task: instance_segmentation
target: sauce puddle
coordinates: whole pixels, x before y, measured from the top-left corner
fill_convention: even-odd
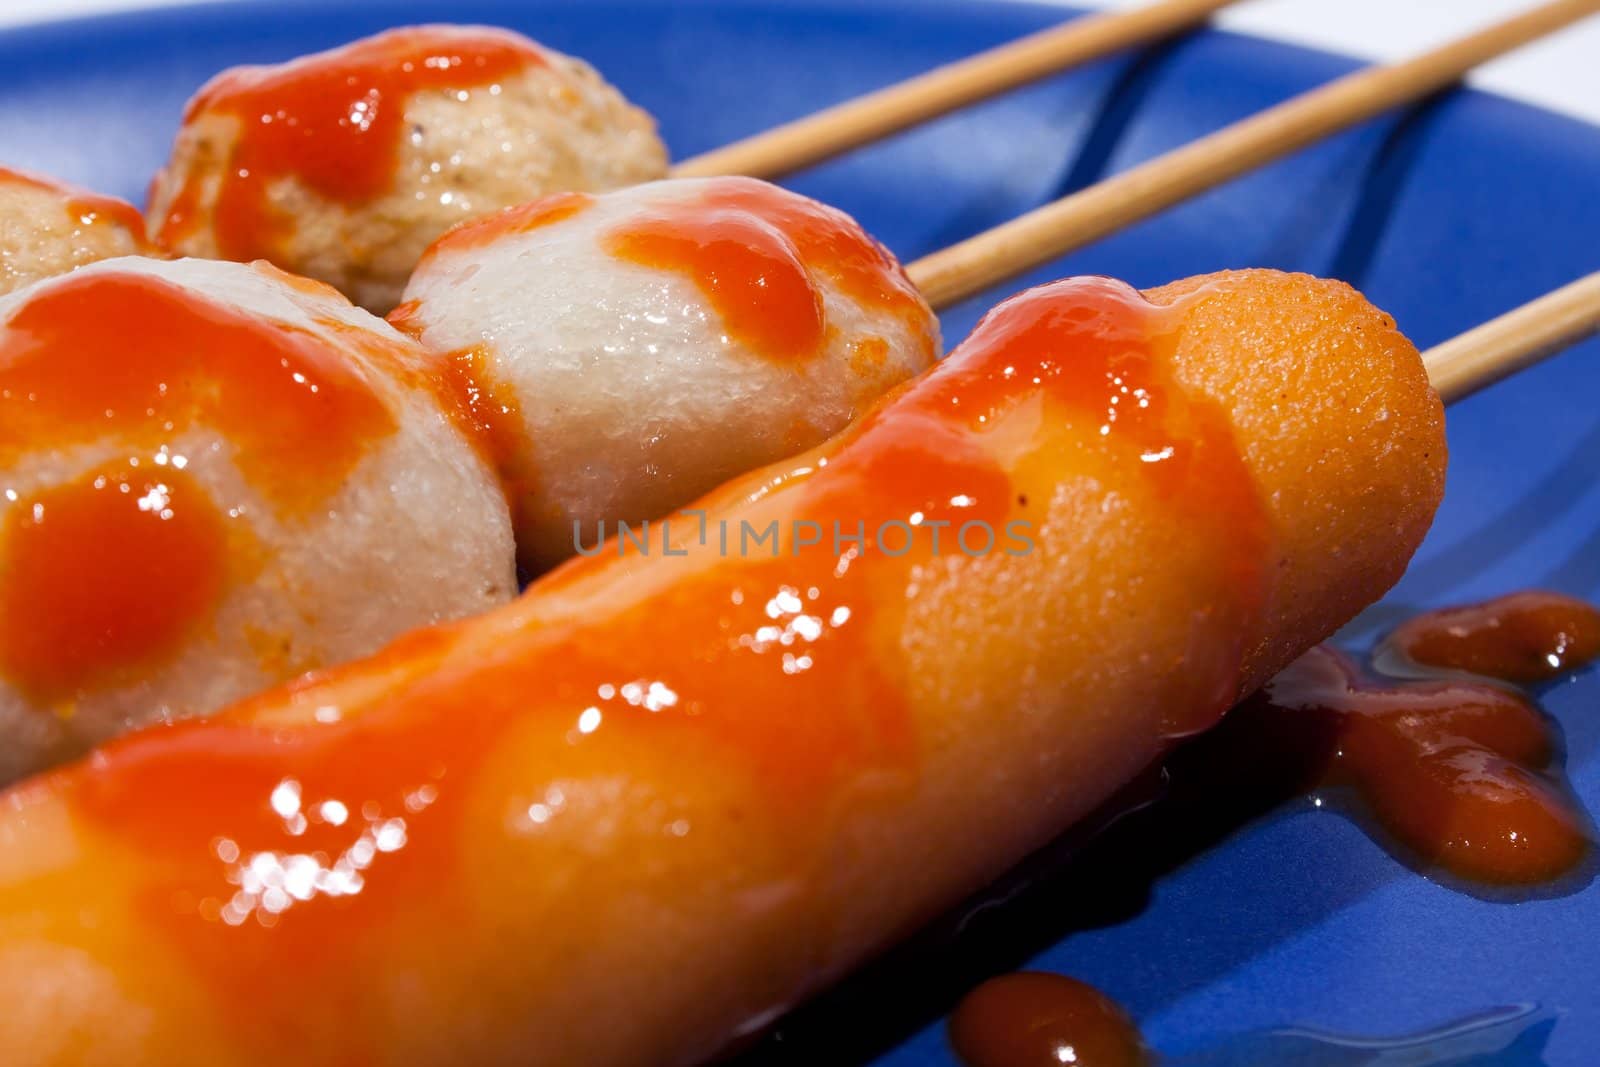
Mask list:
[[[1570,893],[1588,882],[1595,862],[1589,819],[1560,778],[1560,732],[1532,698],[1514,685],[1565,678],[1600,656],[1600,612],[1580,601],[1550,593],[1519,593],[1482,604],[1424,614],[1396,629],[1364,665],[1326,646],[1315,649],[1103,808],[968,905],[786,1021],[738,1064],[861,1062],[885,1053],[928,1022],[929,1011],[952,1006],[950,1041],[968,1067],[1069,1063],[1217,1067],[1285,1063],[1332,1067],[1420,1063],[1536,1062],[1556,1015],[1530,1006],[1496,1009],[1423,1033],[1373,1040],[1293,1027],[1228,1038],[1198,1053],[1166,1058],[1144,1045],[1128,1015],[1092,987],[1063,976],[1005,972],[1076,931],[1115,925],[1141,913],[1153,884],[1256,819],[1299,797],[1354,820],[1403,861],[1432,879],[1481,898],[1517,900]],[[1003,975],[974,989],[973,975]]]
[[[1558,775],[1559,731],[1529,695],[1509,684],[1545,682],[1582,668],[1600,656],[1600,613],[1585,603],[1552,593],[1522,592],[1480,604],[1428,613],[1403,624],[1378,645],[1367,668],[1329,646],[1316,647],[1229,713],[1222,725],[1176,753],[1168,763],[1169,791],[1156,808],[1222,802],[1235,809],[1251,806],[1251,797],[1311,793],[1318,808],[1334,798],[1403,860],[1424,873],[1468,889],[1550,887],[1581,871],[1593,848],[1589,819]],[[1509,1050],[1552,1019],[1532,1008],[1502,1009],[1431,1032],[1394,1039],[1348,1038],[1301,1028],[1243,1036],[1199,1055],[1168,1058],[1151,1052],[1128,1015],[1100,991],[1063,975],[1020,971],[987,980],[962,998],[947,1022],[950,1044],[967,1067],[1146,1067],[1223,1067],[1236,1064],[1297,1063],[1334,1067],[1407,1062],[1464,1063]]]
[[[1303,1067],[1399,1067],[1404,1064],[1458,1065],[1543,1063],[1540,1053],[1557,1015],[1528,1004],[1493,1009],[1427,1031],[1390,1038],[1350,1036],[1306,1028],[1284,1028],[1239,1036],[1197,1053],[1168,1057],[1150,1050],[1125,1012],[1099,990],[1069,977],[1043,972],[1021,972],[990,979],[965,996],[947,1024],[950,1042],[960,1061],[968,1067],[1260,1067],[1264,1065],[1297,1065]]]
[[[1431,612],[1403,624],[1378,645],[1367,668],[1325,645],[1312,650],[1230,714],[1219,732],[1301,777],[1301,790],[1341,805],[1401,859],[1424,873],[1480,894],[1498,887],[1554,886],[1584,868],[1594,845],[1590,820],[1560,776],[1560,730],[1529,694],[1509,684],[1544,682],[1583,668],[1600,653],[1600,612],[1581,601],[1551,593],[1522,592],[1477,605]],[[1182,752],[1173,765],[1192,761]]]
[[[1063,975],[1041,972],[1018,972],[989,979],[964,997],[949,1020],[949,1040],[961,1061],[974,1067],[1058,1067],[1063,1063],[1086,1067],[1142,1067],[1155,1062],[1130,1017],[1115,1003],[1093,987]]]

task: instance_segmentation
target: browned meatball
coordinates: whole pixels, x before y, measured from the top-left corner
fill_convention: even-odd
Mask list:
[[[36,174],[0,167],[0,295],[38,280],[63,273],[92,262],[118,256],[141,254],[148,250],[143,221],[135,207],[123,201],[98,195]]]
[[[395,30],[278,66],[235,68],[215,78],[191,101],[170,162],[153,184],[149,213],[151,232],[161,244],[179,254],[238,260],[269,259],[280,267],[334,284],[358,303],[382,313],[398,302],[406,279],[427,246],[452,224],[556,190],[602,190],[662,176],[667,155],[649,116],[630,104],[589,66],[504,29],[435,26]]]

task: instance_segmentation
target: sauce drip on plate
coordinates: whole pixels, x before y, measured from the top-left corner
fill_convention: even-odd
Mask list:
[[[237,118],[237,130],[214,209],[214,226],[221,256],[233,260],[272,259],[284,234],[295,223],[272,206],[272,186],[291,178],[330,201],[349,206],[364,204],[392,188],[404,134],[406,102],[415,92],[450,89],[466,91],[493,84],[546,61],[539,48],[513,33],[482,28],[416,27],[391,31],[281,66],[240,68],[224,73],[203,88],[188,106],[186,123],[210,114]],[[178,195],[155,235],[168,244],[194,231],[202,222],[203,180],[197,175]]]
[[[1349,660],[1328,648],[1318,648],[1298,661],[1239,710],[1247,718],[1277,714],[1287,716],[1297,743],[1320,754],[1319,784],[1351,786],[1381,825],[1424,865],[1440,867],[1459,877],[1490,884],[1531,884],[1549,881],[1573,869],[1588,851],[1589,838],[1584,818],[1564,789],[1543,772],[1555,752],[1550,726],[1531,700],[1497,686],[1469,681],[1383,682],[1364,679]]]
[[[1381,663],[1391,654],[1418,666],[1453,669],[1520,683],[1544,681],[1575,669],[1600,656],[1600,611],[1583,601],[1551,592],[1523,591],[1484,603],[1426,614],[1400,626],[1387,638],[1377,657]]]
[[[1395,1037],[1357,1037],[1304,1027],[1286,1027],[1225,1037],[1201,1052],[1167,1057],[1148,1048],[1126,1012],[1097,989],[1071,978],[1048,972],[1021,972],[994,978],[977,987],[962,1000],[948,1020],[948,1037],[965,1067],[1229,1067],[1281,1064],[1309,1064],[1368,1067],[1402,1063],[1475,1063],[1503,1052],[1522,1062],[1512,1051],[1552,1025],[1555,1014],[1531,1005],[1496,1008],[1422,1032]]]
[[[922,950],[858,980],[853,993],[784,1027],[781,1048],[806,1050],[799,1062],[826,1062],[840,1043],[853,1050],[856,1039],[832,1036],[845,1026],[871,1030],[877,1017],[859,1006],[885,988],[913,990],[885,996],[896,1008],[942,994],[941,961],[966,959],[984,970],[1015,953],[1036,951],[1039,925],[1058,930],[1064,907],[1078,929],[1121,921],[1160,877],[1280,803],[1309,792],[1332,797],[1335,783],[1358,795],[1409,858],[1481,884],[1517,885],[1561,878],[1588,851],[1586,820],[1545,766],[1555,757],[1554,729],[1528,697],[1500,682],[1459,676],[1393,679],[1372,675],[1335,650],[1318,647],[1229,714],[1216,728],[1179,746],[1167,761],[1019,868],[988,897],[934,927],[933,961]],[[960,1002],[948,1021],[948,1036],[962,1061],[970,1067],[1072,1063],[1261,1064],[1328,1058],[1343,1064],[1388,1063],[1397,1056],[1449,1058],[1501,1047],[1550,1017],[1534,1008],[1502,1009],[1430,1031],[1391,1039],[1353,1038],[1298,1027],[1222,1038],[1213,1050],[1171,1058],[1146,1048],[1125,1012],[1083,983],[1055,974],[1022,973],[985,981]],[[1546,615],[1543,630],[1526,622],[1527,595],[1493,601],[1521,619],[1512,644],[1540,650],[1560,641],[1584,605],[1563,599],[1564,611]],[[1460,609],[1423,615],[1396,632],[1425,632],[1460,620]],[[1569,654],[1568,670],[1590,661]],[[1159,776],[1167,780],[1154,798],[1151,786]]]
[[[1503,682],[1536,680],[1582,667],[1600,654],[1594,609],[1569,598],[1533,592],[1507,596],[1485,604],[1424,614],[1402,625],[1381,645],[1375,659],[1380,669],[1402,669],[1408,677],[1392,678],[1363,670],[1351,659],[1326,646],[1312,650],[1229,715],[1213,745],[1224,762],[1276,761],[1300,778],[1302,790],[1347,786],[1387,834],[1416,862],[1483,885],[1527,885],[1552,881],[1577,868],[1590,852],[1591,832],[1586,815],[1550,768],[1558,747],[1553,725],[1530,698]],[[1180,752],[1177,763],[1195,766],[1200,760]]]
[[[1081,1067],[1146,1067],[1153,1062],[1134,1024],[1118,1005],[1091,986],[1062,975],[1042,972],[1021,972],[990,979],[965,996],[948,1021],[950,1040],[959,1057],[970,1067],[1060,1067],[1065,1064]]]

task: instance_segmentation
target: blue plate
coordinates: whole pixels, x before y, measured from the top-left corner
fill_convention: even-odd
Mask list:
[[[1410,873],[1341,816],[1302,803],[1217,827],[1208,847],[1171,851],[1136,836],[1038,879],[1029,891],[917,949],[916,966],[879,968],[790,1025],[753,1058],[822,1064],[874,1058],[895,1065],[952,1063],[939,1019],[960,990],[992,970],[1025,964],[1068,972],[1101,987],[1135,1013],[1151,1043],[1170,1055],[1215,1048],[1242,1034],[1294,1024],[1374,1036],[1419,1031],[1499,1006],[1534,1003],[1548,1010],[1510,1049],[1451,1062],[1590,1065],[1600,1044],[1600,886],[1511,903],[1470,897]],[[0,152],[10,161],[136,198],[166,153],[186,96],[223,65],[279,60],[405,21],[446,20],[505,24],[590,60],[657,117],[680,158],[1058,20],[1059,9],[1002,4],[889,0],[522,3],[505,0],[278,2],[166,11],[31,28],[0,35]],[[1336,138],[1041,270],[1025,281],[1093,271],[1148,285],[1227,267],[1268,266],[1342,277],[1361,287],[1427,346],[1600,265],[1600,128],[1468,91]],[[846,209],[908,260],[1350,70],[1351,60],[1214,32],[1164,47],[1092,66],[936,123],[793,179],[793,187]],[[1358,648],[1399,616],[1535,585],[1593,598],[1600,592],[1600,346],[1590,343],[1452,409],[1449,493],[1432,534],[1399,589],[1344,635]],[[1600,810],[1600,676],[1560,683],[1546,699],[1566,730],[1571,779],[1590,811]],[[987,303],[974,300],[944,316],[948,336],[959,339]]]

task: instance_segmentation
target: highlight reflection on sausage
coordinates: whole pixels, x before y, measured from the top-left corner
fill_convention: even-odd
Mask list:
[[[820,449],[727,486],[705,501],[711,534],[701,546],[688,519],[663,543],[577,560],[491,616],[406,638],[377,657],[244,703],[215,719],[125,737],[83,762],[0,796],[0,1042],[19,1062],[244,1062],[291,1055],[304,1062],[686,1063],[708,1056],[993,877],[1100,802],[1181,734],[1199,729],[1393,584],[1427,528],[1443,486],[1442,412],[1411,344],[1345,285],[1249,271],[1194,280],[1142,295],[1107,279],[1075,279],[1028,292],[997,308],[956,352]],[[961,552],[949,535],[1023,523],[1032,551]],[[782,530],[778,553],[719,551],[718,522]],[[829,542],[895,521],[910,528],[892,527],[882,546]],[[794,532],[809,520],[825,531],[822,545],[797,547]]]

